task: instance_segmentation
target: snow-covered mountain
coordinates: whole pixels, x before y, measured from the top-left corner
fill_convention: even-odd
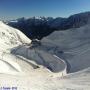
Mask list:
[[[49,36],[48,36],[43,39],[42,38],[42,43],[46,45],[48,47],[50,47],[51,44],[53,48],[55,48],[54,52],[53,53],[60,57],[61,58],[62,58],[67,62],[69,67],[67,68],[69,69],[68,72],[74,72],[84,69],[88,67],[90,67],[90,54],[89,56],[90,52],[90,25],[87,25],[79,28],[66,30],[67,31],[56,31]],[[50,48],[49,50],[51,50]]]
[[[69,18],[56,17],[58,18],[46,17],[34,17],[26,19],[27,18],[20,18],[16,20],[12,20],[6,23],[9,25],[20,30],[27,36],[31,39],[41,39],[46,36],[47,36],[53,32],[55,31],[62,30],[60,31],[65,30],[72,28],[78,28],[85,25],[90,24],[90,12],[85,12],[83,13],[75,14],[68,17]]]
[[[4,50],[9,49],[10,46],[10,48],[13,47],[15,45],[19,45],[23,43],[31,43],[31,40],[24,35],[21,31],[13,28],[5,24],[1,21],[0,22],[0,50],[4,49],[6,49]]]
[[[31,43],[31,40],[24,35],[21,31],[13,28],[5,24],[1,21],[0,22],[0,73],[13,73],[13,71],[18,71],[19,70],[20,72],[20,67],[19,66],[16,62],[15,60],[15,63],[12,59],[16,58],[14,56],[10,54],[11,51],[10,50],[15,47],[19,45],[21,45],[25,43]]]
[[[90,90],[90,69],[89,50],[89,36],[90,31],[89,29],[89,25],[76,29],[72,29],[65,31],[61,31],[55,32],[49,36],[39,41],[38,40],[32,41],[26,37],[23,33],[18,30],[11,27],[7,25],[2,22],[0,22],[0,87],[16,87],[17,89],[18,90]]]

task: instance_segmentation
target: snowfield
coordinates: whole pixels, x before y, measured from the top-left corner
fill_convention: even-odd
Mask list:
[[[17,90],[90,90],[90,71],[89,48],[90,34],[89,26],[84,27],[74,30],[61,31],[55,32],[49,36],[44,38],[41,42],[41,44],[36,43],[35,45],[33,42],[32,44],[30,39],[26,37],[23,33],[18,30],[6,25],[1,21],[0,22],[0,87],[17,87]]]
[[[90,52],[90,25],[87,25],[79,28],[66,30],[67,31],[57,31],[52,34],[49,36],[43,39],[42,42],[45,48],[46,47],[50,47],[54,48],[54,53],[52,50],[52,53],[56,54],[59,57],[63,59],[67,62],[69,69],[68,67],[68,72],[70,73],[79,71],[84,69],[90,67],[90,54],[89,56]],[[49,48],[48,52],[51,52],[51,48],[50,50]]]

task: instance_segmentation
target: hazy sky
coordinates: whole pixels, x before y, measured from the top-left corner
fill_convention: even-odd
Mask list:
[[[88,11],[90,11],[90,0],[0,0],[0,18],[5,19],[11,19],[21,17],[25,17],[40,16],[46,16],[59,17],[57,16],[62,17],[66,17],[72,14],[83,12]]]

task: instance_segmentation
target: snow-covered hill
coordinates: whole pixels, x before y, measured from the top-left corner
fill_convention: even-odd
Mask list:
[[[37,42],[31,43],[31,40],[29,39],[22,33],[18,30],[8,26],[9,25],[6,25],[2,22],[0,22],[0,87],[8,88],[7,87],[11,88],[14,87],[18,89],[16,90],[90,90],[90,73],[89,50],[89,26],[83,27],[75,30],[71,30],[59,32],[56,32],[49,36],[45,38],[41,42]],[[69,72],[75,72],[71,74],[67,74],[67,70]]]
[[[21,71],[20,65],[17,63],[16,63],[17,60],[21,60],[15,56],[11,54],[10,53],[12,48],[17,47],[15,46],[21,45],[25,43],[31,43],[31,40],[25,36],[22,32],[9,26],[5,24],[1,21],[0,22],[0,73],[13,74],[17,72]],[[16,61],[14,61],[15,59]]]
[[[24,35],[20,30],[16,29],[13,28],[5,24],[1,21],[0,22],[0,50],[5,50],[18,45],[25,43],[31,43],[31,40]]]
[[[88,67],[90,67],[90,54],[89,56],[90,52],[90,25],[86,25],[86,26],[74,29],[70,29],[65,31],[57,31],[52,34],[49,36],[43,39],[42,42],[44,45],[44,46],[48,47],[52,47],[49,51],[53,48],[54,48],[54,52],[52,52],[61,58],[63,58],[68,64],[68,68],[69,66],[68,71],[70,72],[74,72],[84,69]]]
[[[31,40],[29,39],[22,33],[18,30],[8,26],[9,25],[6,25],[2,22],[0,22],[1,36],[0,40],[1,39],[2,40],[1,44],[2,48],[1,46],[0,51],[1,58],[0,56],[1,62],[1,68],[0,72],[2,73],[11,74],[19,74],[19,73],[23,75],[22,73],[28,72],[25,74],[29,74],[27,73],[31,71],[26,69],[30,69],[29,67],[25,68],[24,70],[23,65],[21,65],[25,62],[27,62],[28,65],[28,62],[33,69],[32,68],[32,71],[35,67],[37,71],[37,68],[40,68],[41,71],[43,66],[44,69],[43,70],[45,69],[47,73],[53,74],[55,74],[50,71],[56,72],[60,72],[60,76],[65,75],[66,75],[66,66],[67,68],[66,64],[63,60],[59,60],[58,58],[46,52],[42,49],[43,50],[39,50],[38,46],[37,49],[33,48],[31,48]],[[6,68],[8,69],[3,69]],[[18,60],[18,64],[17,62]],[[22,64],[20,64],[21,62]],[[12,60],[13,59],[15,60]]]

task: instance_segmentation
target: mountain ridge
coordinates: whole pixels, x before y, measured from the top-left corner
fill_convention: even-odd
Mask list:
[[[55,18],[49,17],[40,17],[38,18],[34,17],[26,19],[23,17],[24,18],[20,18],[14,21],[14,20],[8,22],[8,26],[9,25],[20,30],[27,36],[31,39],[41,39],[46,36],[47,36],[53,32],[55,31],[66,30],[72,28],[78,28],[85,25],[90,23],[90,12],[88,11],[89,12],[85,12],[72,15],[67,18],[63,18],[59,17]]]

